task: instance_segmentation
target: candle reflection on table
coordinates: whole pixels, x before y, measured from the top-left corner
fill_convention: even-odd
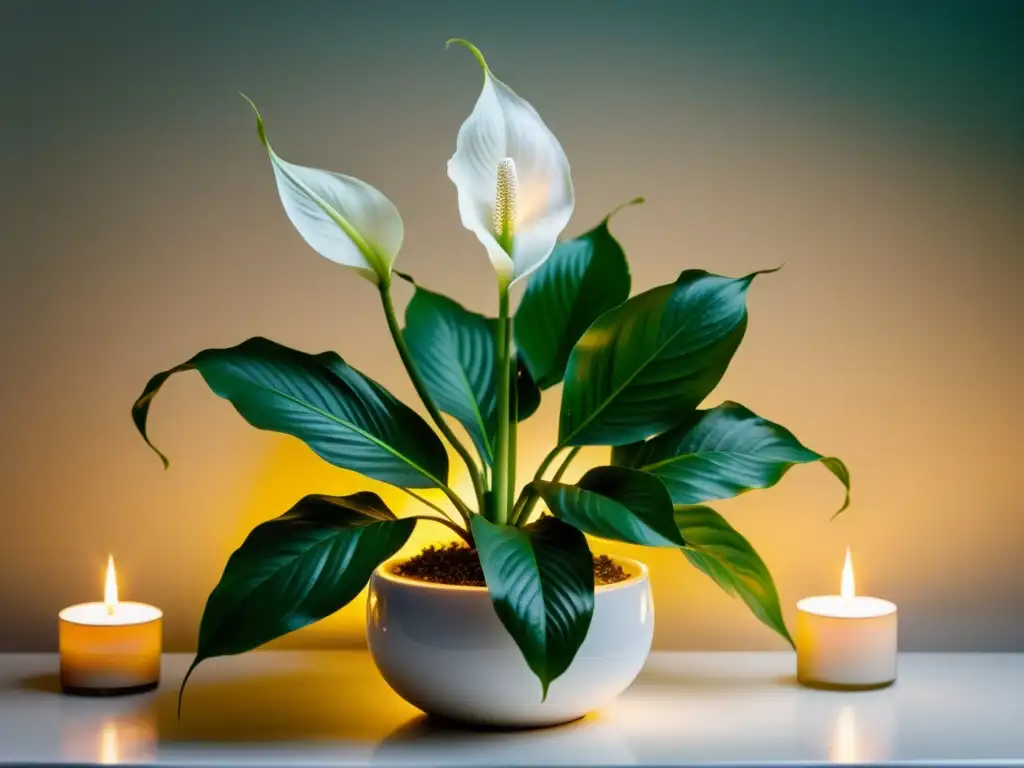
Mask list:
[[[849,703],[820,702],[822,719],[819,731],[821,735],[823,752],[829,762],[839,764],[863,764],[891,760],[895,753],[896,712],[891,692],[865,694],[873,699]],[[827,694],[831,697],[843,694]]]
[[[156,757],[158,740],[156,718],[151,710],[144,709],[112,715],[108,713],[100,717],[92,717],[80,711],[69,717],[61,724],[61,753],[68,759],[107,765],[150,762]]]
[[[847,764],[858,762],[857,737],[857,728],[855,711],[849,706],[844,706],[839,712],[835,722],[829,753],[830,762]]]
[[[103,764],[115,764],[121,761],[121,752],[118,741],[118,733],[116,724],[109,722],[105,722],[102,726],[99,735],[98,753],[97,757],[99,762]]]

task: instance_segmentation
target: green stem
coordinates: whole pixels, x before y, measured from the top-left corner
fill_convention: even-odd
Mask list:
[[[470,453],[457,438],[432,400],[407,347],[397,320],[390,291],[390,281],[382,281],[379,286],[383,306],[389,329],[404,365],[416,391],[431,417],[441,432],[465,463],[473,484],[479,508],[483,509],[484,497],[483,484],[478,470]],[[438,484],[467,520],[471,512],[462,500],[445,483]]]
[[[399,487],[399,489],[420,503],[432,509],[440,514],[453,523],[455,522],[449,513],[439,506],[408,488]],[[462,515],[465,524],[468,530],[470,524],[470,520],[467,515]],[[462,514],[461,510],[458,511]]]
[[[509,453],[508,510],[512,511],[516,500],[515,495],[517,470],[518,440],[518,392],[516,352],[510,348],[510,396],[509,439]],[[509,346],[514,348],[513,320],[510,316],[508,333],[511,341]]]
[[[523,519],[523,510],[536,496],[532,488],[528,485],[521,494],[515,505],[511,518],[512,524],[518,525],[519,521]],[[541,479],[554,460],[564,447],[556,446],[543,460],[535,473],[534,478],[535,481]]]
[[[563,461],[552,477],[552,482],[556,482],[560,481],[568,467],[582,449],[579,445],[573,448]]]
[[[509,314],[509,301],[508,284],[503,280],[499,280],[499,313],[497,329],[497,350],[498,354],[496,375],[497,403],[496,455],[493,474],[494,523],[504,524],[508,522],[511,503],[512,488],[511,463],[510,419],[512,415],[510,408],[510,392],[511,374],[510,369],[511,325]]]
[[[526,525],[540,497],[528,486],[520,497],[513,518],[513,525]],[[574,447],[561,463],[551,479],[552,483],[560,481],[566,470],[581,450],[581,447]],[[533,480],[539,480],[562,448],[557,448],[552,451],[541,465]]]
[[[471,549],[476,546],[470,534],[448,519],[424,515],[417,515],[405,519],[412,519],[430,521],[443,525],[456,533]]]

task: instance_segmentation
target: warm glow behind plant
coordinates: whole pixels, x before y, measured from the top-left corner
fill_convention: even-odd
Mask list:
[[[360,593],[375,568],[401,549],[420,520],[444,525],[477,551],[495,610],[546,692],[573,660],[589,629],[594,606],[594,572],[587,536],[675,550],[791,643],[770,571],[747,541],[705,503],[772,486],[796,463],[820,462],[844,484],[849,504],[849,477],[843,462],[808,449],[788,430],[731,401],[701,410],[742,341],[747,325],[746,295],[759,272],[735,279],[687,268],[676,281],[630,297],[630,272],[623,250],[608,228],[612,214],[576,239],[557,241],[574,209],[574,191],[566,153],[533,107],[494,76],[477,47],[455,39],[473,53],[483,70],[483,89],[459,133],[446,171],[456,188],[461,223],[476,236],[495,269],[497,317],[476,314],[393,268],[405,235],[400,213],[382,192],[353,177],[288,163],[273,151],[262,119],[256,110],[257,133],[267,153],[285,213],[303,239],[320,255],[354,270],[376,287],[394,344],[433,426],[334,352],[309,354],[257,337],[227,349],[208,349],[151,379],[133,407],[133,420],[148,443],[147,418],[152,399],[172,374],[193,369],[252,426],[297,437],[330,464],[396,486],[423,506],[423,514],[398,519],[377,494],[307,495],[281,516],[257,526],[229,560],[201,618],[197,655],[187,676],[205,659],[247,651],[336,612]],[[562,384],[558,439],[528,483],[515,483],[517,424],[534,414],[546,389]],[[572,459],[584,445],[611,446],[611,462],[590,470],[575,485],[560,482]],[[467,469],[473,492],[466,499],[452,488],[444,438]],[[416,290],[400,323],[391,297],[395,277],[411,282]],[[515,315],[510,310],[509,287],[529,278]],[[471,439],[468,446],[454,434],[447,418],[458,421]],[[448,502],[435,504],[419,492],[439,488]]]

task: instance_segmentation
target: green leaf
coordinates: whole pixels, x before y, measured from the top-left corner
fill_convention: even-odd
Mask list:
[[[541,403],[541,391],[523,362],[521,358],[517,358],[514,369],[516,378],[517,408],[517,421],[521,422],[526,420],[536,412]]]
[[[403,334],[411,354],[431,397],[440,410],[456,418],[469,434],[482,460],[489,466],[493,460],[493,445],[496,428],[496,320],[467,310],[455,301],[417,286],[414,296],[407,307]],[[515,373],[519,407],[518,420],[523,421],[536,411],[540,403],[540,391],[520,361]]]
[[[674,522],[672,502],[662,482],[654,476],[630,468],[606,466],[593,469],[586,473],[576,486],[548,481],[536,481],[532,484],[553,515],[587,534],[617,541],[655,547],[680,547],[686,544]]]
[[[602,315],[581,338],[570,355],[565,375],[559,431],[559,445],[620,445],[638,441],[676,426],[716,387],[744,336],[747,319],[745,296],[756,273],[735,280],[696,270],[687,270],[673,283],[644,292]]]
[[[204,350],[185,363],[153,376],[132,408],[133,421],[144,438],[167,466],[167,459],[150,443],[146,429],[148,411],[153,398],[171,374],[196,369],[214,393],[230,401],[246,421],[256,428],[287,434],[299,438],[329,463],[391,484],[412,488],[432,487],[447,481],[448,456],[438,437],[421,417],[331,351],[311,356],[257,336],[231,348]]]
[[[548,260],[532,275],[515,316],[514,332],[517,348],[532,376],[544,390],[561,382],[572,348],[592,323],[604,312],[626,301],[630,291],[630,273],[625,255],[618,241],[611,234],[608,227],[612,213],[596,227],[575,239],[557,244]],[[643,198],[637,198],[633,203],[643,202]]]
[[[792,645],[793,641],[783,619],[778,593],[768,568],[746,539],[734,529],[715,510],[702,506],[677,506],[675,510],[675,522],[688,545],[682,552],[692,564],[707,575],[728,593],[740,597],[758,619],[774,630]]]
[[[197,654],[182,684],[181,693],[195,667],[207,658],[243,653],[336,612],[359,594],[376,567],[403,547],[415,525],[416,519],[397,519],[376,493],[364,492],[345,497],[310,495],[303,498],[285,514],[256,527],[229,560],[220,581],[208,599],[201,621]]]
[[[478,515],[472,518],[472,531],[478,550],[488,590],[498,616],[516,643],[530,668],[540,680],[544,699],[551,683],[569,667],[588,632],[594,608],[594,583],[593,560],[584,534],[554,518],[544,517],[532,524],[520,527],[492,523]]]
[[[612,455],[613,464],[638,469],[662,478],[675,504],[698,504],[706,501],[730,498],[750,490],[767,488],[777,484],[793,465],[819,461],[845,485],[846,497],[840,512],[848,507],[850,490],[848,470],[839,459],[822,455],[803,446],[793,434],[783,427],[758,416],[742,405],[728,401],[712,409],[692,412],[683,424],[647,441],[614,448]]]
[[[496,360],[494,320],[469,311],[451,299],[418,287],[406,310],[403,335],[422,378],[432,399],[440,410],[456,418],[471,437],[481,457],[489,466],[492,462],[493,423],[496,404],[495,386]]]

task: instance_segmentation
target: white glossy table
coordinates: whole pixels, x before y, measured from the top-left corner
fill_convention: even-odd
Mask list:
[[[365,652],[268,652],[208,661],[192,676],[181,722],[175,717],[176,691],[190,656],[165,655],[162,686],[155,692],[125,698],[83,699],[58,694],[55,655],[0,655],[0,764],[158,763],[162,765],[399,766],[672,765],[882,762],[1024,764],[1024,655],[916,654],[901,656],[900,678],[893,688],[870,692],[844,693],[809,690],[796,686],[792,653],[654,653],[638,682],[607,710],[571,725],[533,732],[469,732],[426,719],[386,688]]]

